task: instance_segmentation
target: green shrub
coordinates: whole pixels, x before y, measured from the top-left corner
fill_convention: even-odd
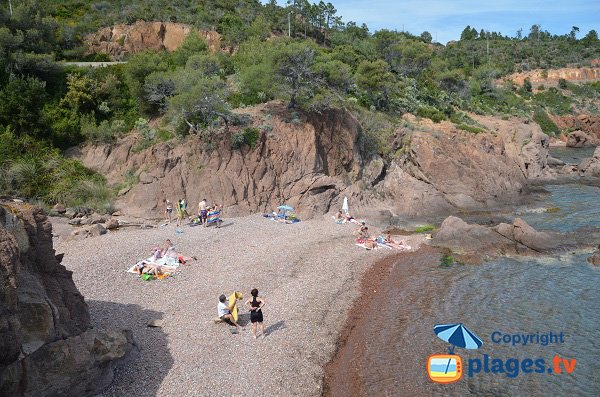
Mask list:
[[[89,141],[97,143],[109,143],[113,142],[127,131],[127,127],[125,122],[119,119],[110,121],[106,120],[103,121],[97,126],[93,115],[90,117],[82,117],[81,122],[81,134]]]
[[[440,266],[443,267],[450,267],[455,261],[453,257],[450,253],[444,253],[440,259]]]
[[[252,150],[254,148],[259,137],[259,130],[256,128],[252,128],[248,127],[242,131],[232,134],[230,144],[233,149],[238,149],[247,144]]]
[[[417,114],[418,116],[431,119],[433,122],[438,123],[446,119],[446,115],[435,108],[430,106],[424,106],[419,108],[418,107]]]
[[[431,225],[423,225],[415,228],[415,233],[422,233],[431,232],[435,230],[436,229],[435,226]]]
[[[533,118],[535,122],[539,125],[543,132],[550,136],[554,136],[560,132],[559,128],[556,125],[549,117],[545,111],[541,109],[537,109],[534,114]]]
[[[559,88],[563,89],[567,89],[567,82],[564,78],[560,78],[558,82],[558,84]]]
[[[482,128],[481,128],[465,124],[461,123],[460,124],[456,124],[456,127],[462,130],[475,134],[487,132]]]

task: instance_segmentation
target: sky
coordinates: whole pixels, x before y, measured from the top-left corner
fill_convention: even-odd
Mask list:
[[[600,33],[600,0],[506,0],[500,1],[478,0],[346,0],[328,0],[334,5],[344,22],[355,21],[359,25],[366,23],[371,32],[382,29],[405,31],[418,35],[425,31],[429,31],[435,40],[443,44],[451,40],[458,40],[463,29],[468,25],[477,29],[500,32],[504,35],[515,36],[518,29],[522,28],[525,36],[533,24],[539,24],[543,30],[560,35],[569,33],[573,25],[580,28],[579,38],[583,37],[589,30],[594,29]],[[277,4],[286,5],[285,0],[279,0]]]

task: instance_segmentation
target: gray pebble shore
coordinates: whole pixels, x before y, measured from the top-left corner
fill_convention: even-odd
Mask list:
[[[73,272],[74,281],[88,303],[94,327],[99,329],[132,328],[140,351],[118,369],[113,383],[101,396],[239,396],[254,395],[277,396],[316,396],[321,395],[323,368],[334,352],[336,340],[352,301],[357,296],[360,277],[375,261],[392,252],[388,250],[367,251],[356,246],[352,235],[355,225],[338,225],[329,220],[313,220],[291,225],[277,223],[256,215],[243,218],[226,219],[221,229],[183,226],[184,234],[175,234],[175,224],[148,230],[120,230],[80,241],[55,240],[56,251],[65,253],[63,264]],[[240,321],[246,328],[239,335],[230,334],[227,324],[213,324],[219,295],[241,290],[247,300],[251,288],[257,288],[266,301],[264,310],[266,338],[255,340],[252,336],[247,309],[241,309]],[[145,281],[125,271],[137,261],[150,256],[152,246],[163,243],[169,237],[179,252],[199,259],[180,267],[174,277],[156,281]],[[163,327],[147,327],[148,322],[158,319]]]

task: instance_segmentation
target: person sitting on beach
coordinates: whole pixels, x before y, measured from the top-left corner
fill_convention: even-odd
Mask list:
[[[369,239],[365,239],[364,244],[367,249],[374,249],[378,248],[377,240],[368,238]]]
[[[238,331],[242,329],[239,324],[235,322],[231,313],[233,305],[229,306],[225,303],[228,298],[223,294],[219,296],[218,311],[218,317],[223,321],[232,326],[236,326]]]
[[[362,222],[361,225],[361,227],[356,231],[359,239],[366,240],[370,237],[369,236],[368,228],[365,223],[366,222]]]
[[[346,221],[344,216],[341,211],[338,211],[335,216],[333,216],[334,221],[337,223],[342,223]]]
[[[152,248],[153,257],[153,261],[155,261],[155,262],[159,259],[163,257],[163,253],[161,249],[157,246],[156,246]]]
[[[264,298],[258,297],[258,290],[255,288],[251,290],[251,294],[252,298],[247,300],[244,304],[250,309],[250,317],[252,325],[252,332],[255,339],[257,338],[256,330],[257,328],[257,322],[261,328],[261,337],[264,338],[265,334],[262,309],[265,304]]]
[[[161,252],[162,256],[165,257],[169,253],[172,251],[174,251],[175,247],[171,240],[170,239],[166,239],[165,244],[162,249]]]

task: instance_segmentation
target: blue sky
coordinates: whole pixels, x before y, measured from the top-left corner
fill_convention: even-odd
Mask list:
[[[328,0],[334,5],[345,22],[356,21],[359,25],[366,22],[371,32],[384,28],[392,30],[404,30],[417,35],[426,30],[430,32],[435,40],[437,32],[437,40],[444,44],[448,41],[458,39],[465,26],[469,25],[479,30],[499,31],[504,35],[515,36],[518,29],[522,28],[525,35],[533,24],[540,24],[543,30],[547,30],[553,34],[564,34],[570,32],[572,25],[581,28],[578,37],[583,37],[589,30],[594,29],[600,33],[600,0],[506,0],[502,1],[470,0],[445,1],[441,0]],[[277,4],[286,5],[285,0],[279,0]]]

